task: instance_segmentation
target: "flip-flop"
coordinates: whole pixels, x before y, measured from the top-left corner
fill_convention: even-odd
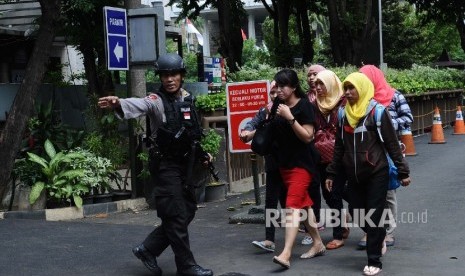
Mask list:
[[[290,267],[290,263],[289,261],[285,261],[280,259],[276,256],[273,257],[273,262],[280,265],[281,266],[286,269],[289,269]]]
[[[341,243],[337,243],[336,240],[333,240],[329,242],[326,245],[326,249],[328,250],[332,250],[337,249],[343,246],[344,246],[344,242],[342,240]]]

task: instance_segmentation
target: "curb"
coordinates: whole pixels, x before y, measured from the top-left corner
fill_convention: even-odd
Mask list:
[[[145,198],[134,199],[122,200],[114,202],[84,205],[82,208],[73,207],[69,207],[53,209],[48,209],[29,211],[12,211],[0,212],[0,219],[30,219],[52,221],[70,220],[93,216],[100,214],[106,214],[120,212],[132,209],[144,209],[148,208]]]
[[[229,219],[229,224],[247,223],[256,224],[264,224],[265,222],[265,210],[263,205],[259,205],[261,206],[253,206],[242,212],[232,215]]]

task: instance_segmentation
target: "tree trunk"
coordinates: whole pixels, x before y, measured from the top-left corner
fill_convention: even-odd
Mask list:
[[[51,50],[57,24],[61,11],[61,0],[39,0],[41,7],[40,27],[31,57],[28,62],[24,78],[20,86],[7,119],[5,128],[0,139],[0,170],[0,199],[4,196],[17,153],[19,150],[26,124],[33,110],[34,105],[34,101],[37,95],[45,73]]]
[[[314,56],[314,52],[312,39],[311,35],[310,24],[308,17],[308,9],[309,9],[307,1],[303,0],[298,0],[296,6],[297,4],[297,18],[300,18],[301,30],[301,38],[303,64],[307,64],[313,61]]]
[[[242,64],[242,55],[243,41],[241,31],[241,24],[240,26],[242,12],[238,3],[234,0],[218,0],[217,4],[219,24],[220,34],[220,53],[225,59],[230,72],[236,72]]]
[[[88,94],[93,95],[99,95],[98,91],[101,91],[101,87],[98,78],[97,72],[97,68],[95,62],[96,58],[94,53],[93,48],[89,43],[82,42],[79,48],[83,55],[84,66],[87,82],[88,90]]]
[[[461,15],[459,15],[457,20],[456,23],[456,27],[459,34],[460,39],[461,47],[465,53],[465,30],[464,17]]]
[[[343,65],[347,63],[359,66],[362,58],[366,50],[369,46],[370,39],[374,32],[376,25],[373,15],[373,4],[375,0],[359,0],[347,5],[347,1],[328,0],[327,3],[330,26],[330,36],[332,52],[335,64],[339,66]]]
[[[288,33],[290,12],[290,1],[280,0],[277,4],[279,12],[278,13],[279,29],[280,35],[280,39],[278,43],[278,50],[276,54],[276,58],[277,66],[282,67],[290,67],[292,64],[293,66],[291,53],[289,50],[290,45],[289,42],[289,37]]]

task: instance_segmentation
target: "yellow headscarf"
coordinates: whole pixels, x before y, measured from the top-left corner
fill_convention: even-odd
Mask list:
[[[331,112],[338,103],[343,95],[342,84],[340,80],[334,72],[330,70],[323,70],[317,74],[316,79],[321,81],[324,85],[326,87],[327,93],[326,97],[321,97],[317,95],[316,102],[320,111],[326,116]]]
[[[347,102],[345,109],[345,114],[348,121],[351,126],[355,128],[360,119],[366,114],[366,110],[371,100],[374,96],[374,88],[373,84],[368,77],[361,73],[355,72],[347,76],[343,83],[344,87],[349,83],[353,85],[357,91],[359,95],[359,99],[355,104],[351,105]]]

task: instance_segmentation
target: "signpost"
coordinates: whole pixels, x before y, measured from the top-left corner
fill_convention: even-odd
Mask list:
[[[121,8],[110,7],[106,6],[104,9],[105,33],[106,49],[107,66],[108,70],[129,70],[128,47],[127,24],[127,19],[126,10]]]
[[[250,82],[228,83],[226,87],[227,98],[227,102],[229,138],[229,149],[231,153],[240,152],[251,152],[250,147],[250,143],[246,144],[239,140],[239,134],[244,128],[247,122],[252,119],[260,108],[265,106],[270,101],[268,93],[269,87],[269,81],[252,81]]]

